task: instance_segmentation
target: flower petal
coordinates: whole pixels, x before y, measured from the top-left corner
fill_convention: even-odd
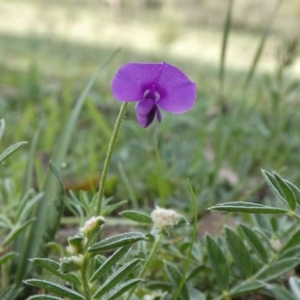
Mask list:
[[[178,113],[183,113],[191,109],[195,102],[197,94],[196,86],[195,83],[191,82],[187,76],[181,71],[177,68],[171,65],[165,63],[157,84],[162,90],[160,94],[160,99],[156,102],[161,108],[171,113],[180,114]],[[156,91],[160,92],[159,90]]]
[[[137,102],[137,103],[135,108],[137,113],[141,116],[147,116],[156,104],[154,100],[148,98],[143,100]]]
[[[153,121],[156,114],[157,108],[156,104],[155,106],[153,106],[150,112],[145,116],[140,115],[137,111],[136,117],[137,115],[137,119],[140,125],[145,128],[149,126]]]
[[[145,91],[151,88],[152,84],[156,82],[159,78],[162,70],[165,64],[163,63],[129,63],[124,65],[119,69],[112,82],[112,92],[114,96],[117,100],[126,102],[133,101],[137,101],[143,99]]]

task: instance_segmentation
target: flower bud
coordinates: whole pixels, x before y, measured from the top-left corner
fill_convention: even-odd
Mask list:
[[[282,245],[281,241],[277,238],[276,237],[272,237],[270,241],[271,248],[275,251],[278,252],[282,249]]]
[[[83,234],[88,237],[89,237],[93,234],[99,231],[104,223],[105,223],[104,218],[100,216],[94,217],[93,215],[93,217],[85,222],[84,226],[80,229]]]
[[[83,253],[85,244],[86,243],[86,239],[83,235],[82,233],[79,233],[72,237],[69,237],[68,240],[69,246],[67,247],[67,251],[72,254],[78,254]]]
[[[59,270],[63,273],[67,273],[80,270],[82,266],[83,262],[83,256],[81,255],[78,256],[64,257],[60,259],[60,268]]]

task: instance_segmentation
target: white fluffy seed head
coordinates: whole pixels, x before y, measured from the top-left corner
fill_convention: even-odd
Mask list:
[[[180,215],[175,211],[171,209],[167,209],[161,208],[157,206],[155,210],[152,211],[151,216],[153,223],[153,228],[157,229],[161,229],[167,226],[173,226],[177,225],[182,218],[182,216]]]

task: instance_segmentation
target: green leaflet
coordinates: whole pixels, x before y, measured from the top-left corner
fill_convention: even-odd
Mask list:
[[[35,295],[37,296],[32,296],[26,299],[27,300],[63,300],[62,298],[54,297],[56,296],[44,295]]]
[[[143,233],[139,232],[128,232],[130,233],[126,233],[114,236],[103,240],[95,244],[88,249],[88,251],[92,253],[97,252],[113,249],[133,244],[134,243],[141,240],[147,240],[146,236]]]
[[[210,235],[206,235],[206,242],[207,252],[209,260],[211,266],[218,283],[222,289],[227,289],[229,284],[229,270],[226,258],[221,249],[215,241]]]
[[[173,290],[176,290],[180,284],[182,279],[182,275],[175,265],[169,262],[165,261],[164,260],[164,265],[166,273],[173,287]],[[185,282],[182,286],[181,292],[179,298],[182,300],[188,300],[190,299],[186,283]]]
[[[269,281],[279,277],[297,266],[299,264],[300,260],[299,258],[287,258],[276,262],[265,269],[256,276],[256,279],[264,281]]]
[[[135,286],[140,282],[143,280],[139,278],[137,278],[128,281],[124,283],[119,285],[115,288],[106,294],[104,295],[103,300],[112,300],[116,299],[127,291],[134,287]]]
[[[296,299],[300,299],[300,281],[298,277],[296,277],[292,276],[291,278],[290,276],[289,283],[290,287],[293,293],[296,297]]]
[[[23,142],[19,142],[13,145],[12,145],[5,150],[4,151],[1,155],[0,153],[0,163],[1,163],[16,151],[22,146],[28,143],[25,141],[21,141]]]
[[[95,293],[93,296],[94,299],[96,299],[107,293],[117,285],[121,280],[125,278],[126,275],[134,270],[138,266],[141,261],[142,260],[137,258],[129,262],[124,265],[109,277],[100,287]]]
[[[120,213],[120,215],[122,215],[124,217],[139,223],[152,224],[153,222],[150,216],[149,216],[144,213],[139,212],[132,210],[127,210]]]
[[[130,248],[130,246],[124,246],[115,252],[112,256],[105,260],[95,272],[92,277],[91,276],[90,283],[91,283],[98,279],[103,275],[115,264],[127,253]]]
[[[38,287],[44,289],[48,291],[60,295],[58,296],[68,297],[72,299],[79,300],[84,300],[84,297],[76,292],[75,291],[63,286],[47,281],[43,280],[34,279],[30,279],[25,281],[26,284]]]
[[[59,271],[60,267],[60,264],[50,259],[44,258],[36,258],[31,260],[36,264],[49,272],[55,276],[60,278],[64,280],[74,284],[74,285],[79,286],[81,285],[81,281],[75,275],[71,273],[67,274],[65,274]]]
[[[240,284],[229,291],[229,295],[232,296],[236,296],[251,292],[252,292],[264,287],[266,285],[262,282],[257,280],[252,280],[254,281],[245,281]]]
[[[221,203],[216,205],[209,208],[211,210],[226,212],[244,213],[267,214],[287,214],[288,210],[268,206],[257,203],[245,202],[227,202],[225,203]]]
[[[249,227],[245,225],[241,224],[240,226],[239,224],[239,229],[241,230],[245,237],[247,241],[260,259],[265,263],[269,263],[268,262],[269,259],[268,254],[263,244],[260,239],[254,231]]]
[[[296,208],[296,198],[291,187],[287,184],[285,180],[281,178],[278,174],[274,172],[274,176],[281,190],[284,197],[284,198],[292,211],[294,211]]]
[[[243,242],[237,234],[227,227],[225,227],[225,233],[226,241],[227,245],[236,264],[236,265],[240,271],[244,276],[249,277],[251,276],[253,272],[252,263],[251,257],[246,247]]]

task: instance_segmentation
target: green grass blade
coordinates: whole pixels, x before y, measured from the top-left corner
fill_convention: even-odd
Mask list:
[[[10,156],[22,146],[23,145],[28,143],[26,141],[22,141],[12,145],[5,150],[1,155],[0,153],[0,163],[2,162]]]
[[[92,102],[93,101],[89,99],[86,103],[87,107],[88,110],[92,119],[95,124],[97,124],[97,128],[101,131],[102,136],[109,141],[111,137],[113,130],[105,117],[105,113],[99,110],[96,104]]]
[[[266,42],[268,37],[269,36],[272,25],[278,10],[283,1],[284,0],[278,0],[274,8],[270,18],[266,26],[261,38],[259,45],[257,49],[250,69],[246,77],[244,85],[244,90],[247,90],[251,82],[256,69],[257,65],[259,61]]]
[[[5,123],[4,119],[0,119],[0,140],[1,140],[4,133],[5,127]]]
[[[42,126],[41,124],[38,129],[35,133],[31,143],[28,158],[26,168],[23,180],[24,184],[23,183],[23,188],[22,195],[24,196],[27,192],[32,186],[33,175],[34,159],[37,143],[41,132]]]
[[[129,178],[126,173],[124,167],[124,165],[120,162],[118,165],[119,172],[122,180],[130,198],[132,202],[133,206],[134,209],[138,209],[138,200],[135,193],[134,187],[133,187],[131,182],[130,182]]]
[[[224,81],[225,69],[225,62],[227,46],[228,37],[230,32],[231,24],[231,18],[233,6],[233,0],[229,0],[229,4],[225,22],[224,27],[222,45],[221,52],[221,56],[219,74],[219,90],[220,96],[222,96],[223,90]]]

